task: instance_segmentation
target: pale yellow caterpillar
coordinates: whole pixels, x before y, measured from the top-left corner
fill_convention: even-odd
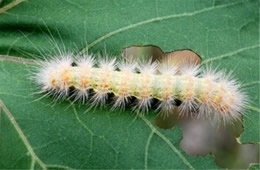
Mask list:
[[[87,55],[74,60],[71,56],[62,56],[39,63],[40,68],[34,77],[42,92],[46,92],[54,95],[58,97],[69,97],[69,92],[70,88],[74,88],[73,95],[75,99],[85,102],[88,98],[92,105],[105,104],[108,96],[111,92],[115,96],[115,100],[112,108],[123,107],[128,104],[131,97],[137,98],[134,108],[137,112],[148,112],[153,103],[153,99],[157,99],[159,102],[157,109],[160,113],[167,115],[172,113],[173,108],[176,107],[176,101],[182,101],[180,106],[182,113],[191,112],[198,116],[206,118],[210,117],[216,120],[230,121],[240,119],[244,106],[247,102],[245,94],[241,91],[238,83],[222,72],[217,72],[211,69],[202,70],[197,66],[192,64],[184,66],[177,71],[176,68],[158,64],[155,62],[149,62],[145,64],[136,64],[124,62],[117,63],[115,59],[106,59],[96,62],[93,56]],[[89,90],[95,91],[93,96],[89,97]],[[154,73],[158,70],[159,74]]]

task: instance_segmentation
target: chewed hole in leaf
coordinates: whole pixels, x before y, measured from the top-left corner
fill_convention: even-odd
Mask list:
[[[183,138],[180,144],[181,148],[187,153],[191,155],[206,155],[210,153],[214,155],[216,163],[221,167],[226,168],[232,168],[245,169],[249,167],[250,163],[257,163],[259,160],[259,144],[240,144],[237,137],[242,133],[243,129],[241,122],[235,122],[232,124],[225,126],[221,126],[217,127],[204,120],[183,120],[180,125],[183,130]]]
[[[128,61],[142,61],[146,60],[147,62],[152,59],[152,61],[154,61],[160,59],[164,55],[163,51],[159,47],[152,45],[143,45],[145,46],[139,45],[140,46],[136,45],[128,47],[127,47],[122,50],[120,55]]]
[[[240,144],[238,141],[239,137],[243,131],[242,121],[236,121],[231,124],[226,125],[222,124],[217,126],[212,124],[209,120],[201,120],[203,119],[194,120],[194,118],[188,116],[184,117],[180,117],[180,109],[177,108],[181,103],[181,101],[177,101],[175,109],[169,114],[166,117],[159,114],[156,116],[155,121],[156,126],[163,129],[170,129],[176,126],[182,127],[183,138],[180,143],[181,148],[190,155],[203,155],[214,154],[217,165],[224,168],[248,168],[251,163],[259,163],[259,144]],[[148,62],[149,60],[156,61],[160,64],[168,65],[170,67],[178,67],[178,70],[177,74],[180,74],[180,69],[188,65],[199,66],[202,61],[201,57],[195,52],[191,50],[178,50],[164,53],[158,46],[131,46],[122,50],[121,55],[127,60],[133,61],[145,60]]]

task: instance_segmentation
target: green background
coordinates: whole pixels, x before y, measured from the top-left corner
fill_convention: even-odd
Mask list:
[[[51,97],[40,99],[41,95],[36,93],[36,88],[30,78],[35,66],[31,63],[37,59],[57,53],[56,45],[60,48],[66,47],[66,51],[78,53],[87,48],[92,53],[96,53],[106,50],[108,54],[118,56],[123,48],[133,45],[147,45],[152,44],[160,47],[165,51],[171,51],[179,49],[191,49],[199,54],[203,60],[203,64],[211,64],[227,71],[232,71],[235,78],[242,84],[250,99],[244,120],[244,131],[239,139],[243,143],[259,143],[259,106],[259,4],[258,0],[135,0],[87,0],[17,0],[15,6],[11,0],[4,0],[0,5],[0,56],[0,85],[0,168],[44,168],[49,167],[60,168],[180,168],[213,169],[217,168],[212,155],[202,156],[189,156],[179,147],[179,143],[182,138],[182,133],[180,128],[165,130],[157,128],[153,122],[156,115],[152,113],[143,117],[137,117],[129,110],[119,113],[109,111],[109,108],[85,111],[89,106],[76,104],[72,105],[67,101],[61,101],[55,104]],[[11,3],[10,9],[6,10],[7,5]]]

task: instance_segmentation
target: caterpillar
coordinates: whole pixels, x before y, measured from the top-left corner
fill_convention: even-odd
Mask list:
[[[34,80],[44,94],[51,94],[59,98],[66,98],[72,96],[77,100],[84,103],[89,99],[91,106],[102,105],[106,103],[109,94],[114,94],[114,100],[112,108],[123,108],[130,103],[130,99],[134,97],[137,101],[133,107],[138,113],[147,113],[153,104],[153,99],[158,101],[156,110],[161,114],[166,115],[171,114],[174,107],[180,107],[181,115],[189,113],[198,117],[208,118],[216,121],[231,122],[234,120],[240,120],[242,114],[247,100],[246,94],[240,90],[240,84],[231,78],[230,74],[226,74],[210,68],[202,69],[197,65],[193,64],[188,64],[180,68],[163,64],[156,62],[150,62],[138,64],[133,62],[117,62],[116,59],[109,59],[106,57],[98,62],[95,60],[95,56],[91,55],[86,55],[79,57],[73,57],[70,55],[64,55],[39,62],[39,68],[34,75]],[[74,88],[71,95],[70,88]],[[95,93],[90,96],[91,91]]]

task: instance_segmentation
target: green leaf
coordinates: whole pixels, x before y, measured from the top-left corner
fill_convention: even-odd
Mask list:
[[[250,166],[250,170],[256,170],[260,169],[260,164],[254,164]]]
[[[244,1],[228,0],[223,1],[217,0],[163,0],[123,1],[117,0],[113,1],[91,0],[87,1],[73,0],[43,0],[25,1],[21,0],[11,1],[3,1],[0,6],[0,68],[0,168],[110,168],[128,169],[133,168],[156,168],[160,169],[165,168],[171,169],[176,168],[217,169],[213,156],[189,156],[178,146],[182,137],[180,128],[164,130],[155,127],[153,123],[155,115],[152,113],[143,117],[137,117],[128,110],[122,113],[109,111],[109,107],[85,112],[88,106],[62,101],[54,104],[51,97],[40,99],[41,95],[36,93],[36,87],[29,78],[34,69],[33,60],[41,58],[41,54],[55,54],[54,44],[71,52],[78,53],[88,50],[92,53],[97,53],[105,50],[112,55],[119,55],[122,48],[133,45],[144,45],[151,44],[159,46],[165,51],[170,51],[178,49],[191,49],[199,54],[203,59],[204,64],[208,63],[233,72],[234,76],[242,83],[250,99],[244,119],[244,131],[240,139],[243,143],[259,142],[259,115],[260,109],[259,102],[259,7],[259,1],[255,0]]]

